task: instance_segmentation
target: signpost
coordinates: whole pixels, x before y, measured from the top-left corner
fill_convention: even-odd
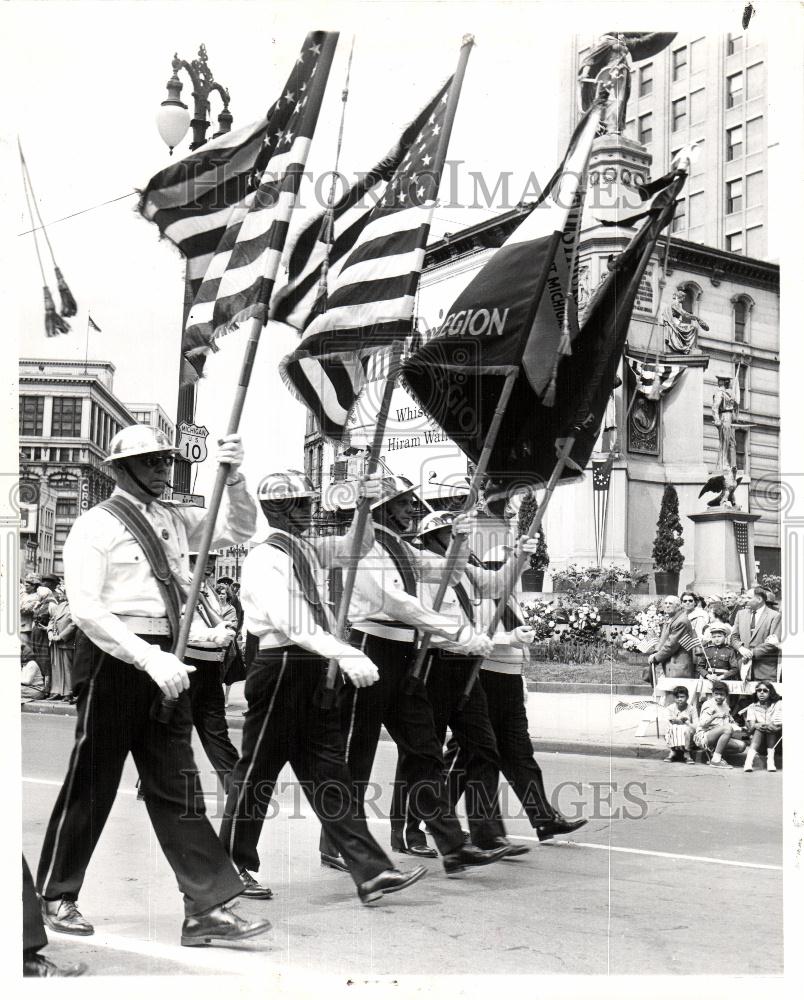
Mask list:
[[[190,505],[202,508],[205,508],[205,499],[204,495],[176,492],[174,491],[170,499],[176,503],[184,505]]]
[[[178,434],[177,447],[182,454],[182,459],[190,463],[199,463],[205,461],[208,455],[206,440],[209,433],[208,429],[204,426],[182,421],[178,426]],[[191,494],[174,494],[174,498]]]

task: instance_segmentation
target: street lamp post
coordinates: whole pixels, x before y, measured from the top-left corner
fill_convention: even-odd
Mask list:
[[[239,569],[239,561],[241,556],[245,556],[248,551],[248,547],[242,544],[238,544],[227,548],[227,555],[235,557],[235,581],[239,583],[240,570]]]
[[[214,80],[208,61],[205,45],[199,46],[198,57],[191,62],[179,59],[176,53],[172,59],[173,73],[167,84],[168,98],[162,103],[157,116],[157,125],[160,135],[168,146],[172,155],[173,150],[183,139],[189,127],[193,127],[190,149],[194,150],[204,144],[209,126],[210,96],[214,90],[219,94],[223,102],[223,108],[218,117],[219,128],[212,138],[230,132],[233,118],[229,110],[229,91]],[[177,426],[183,421],[193,421],[195,407],[195,385],[179,385],[177,415]],[[173,492],[190,493],[191,463],[177,457],[174,466]],[[189,76],[193,87],[193,116],[191,120],[188,108],[181,100],[182,83],[179,77],[179,70],[185,70]],[[193,303],[189,293],[189,281],[185,280],[185,291],[182,330]],[[184,360],[180,357],[180,371]]]

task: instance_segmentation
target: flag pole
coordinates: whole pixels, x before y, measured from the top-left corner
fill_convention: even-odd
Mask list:
[[[85,343],[85,361],[84,374],[87,375],[88,365],[88,350],[89,332],[90,328],[89,323],[89,312],[87,318],[86,330]]]
[[[497,403],[493,418],[486,436],[481,454],[477,463],[461,513],[468,513],[475,506],[488,465],[519,371],[518,366],[506,366],[505,381]],[[439,612],[453,573],[465,541],[464,536],[452,535],[445,559],[445,565],[432,606],[433,610]],[[430,633],[424,633],[410,674],[414,678],[419,678],[429,649],[431,637]]]
[[[565,439],[562,449],[546,487],[544,497],[532,521],[527,533],[527,538],[534,538],[540,529],[543,518],[576,441],[574,432]],[[521,551],[516,557],[514,568],[499,599],[487,631],[487,636],[493,639],[515,585],[522,573],[529,558],[529,554]],[[458,705],[459,710],[465,706],[480,670],[482,661],[479,657],[475,663]]]
[[[371,507],[371,498],[363,497],[357,501],[355,519],[353,523],[353,542],[338,608],[335,636],[343,641],[351,597],[354,587],[363,538]],[[376,472],[393,394],[396,384],[404,342],[401,338],[392,343],[382,399],[366,468],[366,474],[370,476]],[[321,700],[321,708],[330,708],[334,700],[334,690],[339,670],[338,659],[329,660],[326,677],[325,691]]]

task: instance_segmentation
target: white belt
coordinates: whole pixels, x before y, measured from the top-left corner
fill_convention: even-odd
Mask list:
[[[193,660],[219,662],[222,662],[226,654],[226,650],[221,648],[200,648],[189,644],[186,651],[186,657]]]
[[[152,635],[169,636],[171,633],[169,622],[166,617],[147,617],[133,616],[122,614],[116,615],[133,633],[140,635]]]
[[[402,628],[390,625],[384,625],[373,623],[362,623],[353,626],[356,631],[362,632],[375,637],[411,644],[414,642],[416,634],[414,629]]]

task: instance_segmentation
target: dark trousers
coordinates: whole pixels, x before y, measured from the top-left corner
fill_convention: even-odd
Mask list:
[[[189,692],[192,720],[204,750],[218,777],[225,792],[229,791],[232,772],[238,760],[238,753],[230,739],[226,718],[224,695],[220,674],[220,664],[208,661],[194,661],[190,655],[187,661],[197,668],[190,676],[190,688]]]
[[[556,816],[545,790],[542,772],[535,758],[529,733],[521,676],[482,670],[479,678],[485,694],[490,722],[497,740],[502,772],[522,805],[533,828]],[[450,772],[451,790],[459,798],[464,785],[473,781],[473,766],[459,741],[452,740],[447,748],[446,762]],[[469,824],[472,842],[480,846],[486,846],[487,831],[480,824],[474,823],[470,814]],[[497,835],[505,835],[498,797],[495,803],[498,826]]]
[[[170,725],[160,724],[149,717],[159,690],[147,674],[102,652],[81,635],[76,648],[76,660],[82,659],[78,694],[76,734],[67,774],[48,824],[37,873],[37,886],[43,898],[78,897],[89,863],[112,806],[127,755],[131,752],[140,775],[146,808],[161,847],[176,876],[188,916],[200,914],[242,893],[243,885],[205,814],[199,779],[188,736],[191,708],[186,693],[179,699]]]
[[[324,830],[346,862],[357,885],[394,866],[369,832],[365,820],[352,798],[352,781],[344,761],[344,749],[337,707],[321,709],[317,695],[324,680],[327,661],[295,646],[281,650],[260,652],[250,666],[244,689],[248,706],[244,724],[241,757],[234,770],[219,836],[239,869],[258,870],[260,866],[257,845],[280,770],[289,762]]]
[[[40,906],[29,867],[23,854],[22,861],[22,892],[23,914],[23,952],[35,952],[46,946],[48,941],[41,913]]]
[[[364,816],[365,812],[365,794],[370,778],[382,724],[386,728],[397,746],[402,763],[398,779],[405,786],[410,802],[415,804],[417,813],[426,824],[442,854],[450,853],[462,847],[463,838],[460,826],[451,810],[444,777],[443,760],[443,740],[438,737],[431,703],[422,680],[411,681],[409,670],[413,645],[368,635],[354,630],[351,643],[361,649],[378,667],[380,679],[373,686],[357,689],[347,680],[341,704],[346,746],[346,762],[355,784],[355,795]],[[330,849],[322,837],[322,852]]]
[[[436,735],[443,747],[448,727],[461,749],[468,777],[458,781],[450,762],[446,762],[446,776],[450,805],[453,809],[462,793],[466,792],[466,809],[472,831],[480,841],[489,845],[494,837],[505,835],[499,819],[498,791],[501,762],[483,687],[476,681],[464,707],[458,707],[476,659],[436,649],[431,656],[425,674],[425,684],[428,698],[432,706]],[[404,761],[400,753],[394,787],[391,824],[394,839],[406,841],[409,845],[422,842],[417,806],[408,799],[404,773]]]

